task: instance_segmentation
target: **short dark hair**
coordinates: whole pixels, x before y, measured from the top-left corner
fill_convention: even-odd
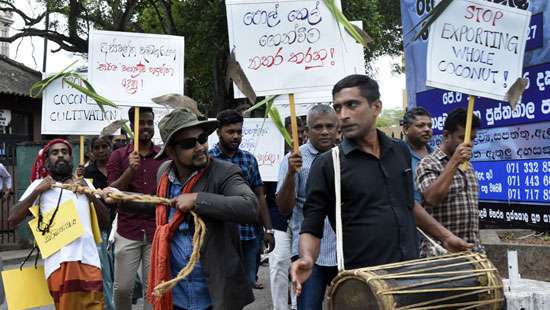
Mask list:
[[[449,113],[444,123],[444,130],[448,131],[449,133],[453,133],[457,131],[459,127],[466,128],[467,111],[463,108],[457,108]],[[472,129],[477,129],[481,127],[481,120],[474,113],[472,120]]]
[[[412,125],[414,121],[415,121],[417,116],[426,116],[430,118],[431,118],[431,114],[425,109],[422,107],[414,107],[405,112],[405,113],[402,120],[401,121],[401,125],[405,127]]]
[[[89,150],[92,151],[93,151],[93,147],[96,142],[98,141],[102,141],[108,144],[110,148],[111,146],[112,148],[111,136],[96,136],[90,139]]]
[[[287,128],[287,130],[291,128],[291,117],[289,116],[285,118],[285,128]],[[296,118],[297,122],[297,126],[299,127],[303,126],[304,122],[302,117],[301,116],[297,116]]]
[[[225,126],[237,123],[243,123],[244,119],[241,113],[240,113],[235,110],[231,109],[227,109],[222,111],[218,113],[216,117],[219,123],[217,128],[221,128]]]
[[[366,75],[356,74],[346,76],[346,77],[337,82],[334,86],[332,90],[332,95],[334,98],[334,95],[343,89],[346,88],[358,87],[362,96],[371,104],[376,101],[380,99],[379,87],[377,82]]]
[[[133,124],[134,122],[135,111],[135,107],[131,107],[128,111],[128,115],[130,124]],[[140,115],[143,113],[152,113],[154,118],[154,113],[152,108],[150,107],[140,107]]]

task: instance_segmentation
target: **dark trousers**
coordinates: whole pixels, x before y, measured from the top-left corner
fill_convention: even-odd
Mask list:
[[[329,267],[321,266],[315,264],[310,277],[303,285],[302,292],[297,301],[298,306],[298,310],[321,310],[326,288],[337,274],[338,272],[336,266]]]

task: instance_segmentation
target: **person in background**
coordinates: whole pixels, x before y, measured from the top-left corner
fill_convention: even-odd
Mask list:
[[[274,231],[275,245],[274,249],[269,255],[270,282],[273,310],[288,310],[289,282],[289,271],[291,259],[291,246],[292,235],[288,224],[290,217],[289,215],[282,215],[276,202],[276,192],[278,182],[264,182],[266,189],[266,198],[269,209]],[[300,118],[297,118],[298,126],[298,135],[299,145],[303,145],[304,127]],[[295,294],[291,291],[290,301],[292,310],[297,309],[297,303]],[[290,118],[285,118],[285,127],[289,133],[291,132],[290,123]],[[288,145],[285,144],[285,152],[288,152]]]
[[[93,160],[84,168],[83,177],[91,180],[95,188],[102,189],[108,187],[107,170],[107,163],[111,154],[111,138],[104,136],[97,136],[92,138],[89,145],[90,152],[93,156]],[[110,224],[106,229],[101,231],[101,235],[103,242],[97,246],[102,268],[103,283],[105,304],[105,309],[114,309],[113,294],[113,272],[114,258],[111,251],[109,251],[109,243],[108,241],[111,230]],[[109,218],[111,224],[116,215],[115,208],[109,208]]]
[[[132,298],[135,280],[138,269],[141,264],[141,278],[146,292],[146,281],[150,265],[150,252],[155,226],[155,205],[145,205],[140,208],[132,208],[121,202],[117,207],[118,216],[116,232],[114,238],[115,267],[114,278],[114,301],[116,310],[130,310],[132,306]],[[139,150],[135,152],[133,143],[113,151],[107,164],[108,180],[109,186],[124,191],[155,195],[156,191],[156,172],[164,160],[155,158],[160,150],[159,146],[154,145],[152,139],[154,135],[154,114],[152,108],[145,108],[141,107],[139,118]],[[131,128],[134,129],[134,107],[128,111]],[[144,301],[144,308],[149,309],[150,305]]]
[[[122,130],[121,134],[112,136],[111,140],[112,148],[113,151],[125,146],[128,144],[128,139],[127,134],[123,131]]]
[[[405,141],[409,149],[411,156],[411,164],[413,175],[413,180],[416,180],[416,169],[419,163],[424,157],[433,152],[433,148],[429,144],[433,134],[432,127],[431,114],[422,107],[414,107],[406,112],[402,120],[403,132],[405,136]],[[421,196],[415,183],[414,190],[415,201],[421,204]]]
[[[338,119],[332,106],[320,104],[311,108],[308,113],[306,131],[308,138],[308,142],[301,146],[298,152],[291,152],[286,155],[279,168],[279,180],[277,192],[277,202],[281,214],[287,215],[292,214],[290,225],[292,233],[292,243],[291,252],[292,260],[296,260],[299,255],[299,234],[303,218],[303,205],[306,199],[307,181],[312,163],[321,154],[329,150],[335,145],[338,131]],[[313,310],[322,309],[322,305],[326,287],[337,274],[336,249],[336,236],[327,218],[324,225],[324,233],[320,245],[320,254],[313,267],[312,275],[305,283],[301,294],[298,298],[298,310]]]
[[[242,140],[242,131],[244,119],[240,113],[234,110],[225,110],[218,113],[217,118],[219,126],[216,132],[219,138],[219,142],[208,152],[212,157],[230,162],[240,167],[243,175],[246,180],[258,199],[261,223],[263,227],[259,229],[253,225],[240,225],[240,232],[241,243],[245,259],[245,268],[249,276],[251,285],[256,288],[264,288],[256,282],[256,277],[258,265],[258,256],[261,250],[263,239],[268,245],[268,252],[271,252],[275,246],[271,221],[268,210],[258,164],[256,158],[250,153],[239,148]]]
[[[3,199],[7,199],[13,195],[13,180],[11,175],[6,168],[1,162],[0,165],[0,198]]]
[[[467,114],[465,109],[460,108],[450,112],[445,120],[443,134],[443,141],[433,152],[422,159],[417,168],[416,182],[423,199],[422,204],[428,212],[444,226],[456,235],[466,241],[474,244],[474,250],[483,253],[484,249],[479,239],[479,212],[478,208],[479,196],[479,184],[473,167],[470,162],[472,155],[472,146],[478,129],[481,125],[480,119],[474,114],[472,122],[471,143],[464,143],[465,131]],[[429,257],[434,252],[425,242],[423,249]]]

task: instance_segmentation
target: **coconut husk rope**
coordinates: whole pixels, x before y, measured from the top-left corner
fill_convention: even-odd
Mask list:
[[[191,256],[187,265],[182,268],[176,277],[168,281],[163,282],[154,288],[154,295],[160,296],[175,286],[178,282],[182,280],[190,274],[200,257],[200,249],[203,243],[206,231],[206,227],[204,222],[195,212],[191,211],[190,212],[194,219],[195,230],[192,238],[193,244],[193,250]],[[115,200],[136,202],[154,204],[172,205],[173,199],[143,194],[121,192],[119,193],[107,193],[106,196]],[[86,186],[75,184],[70,184],[54,183],[51,188],[59,188],[73,192],[83,194],[104,196],[104,192],[100,189],[92,189]]]

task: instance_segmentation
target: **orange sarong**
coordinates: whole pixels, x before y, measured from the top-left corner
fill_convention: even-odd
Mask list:
[[[54,301],[56,310],[95,309],[102,310],[104,305],[102,276],[101,269],[78,261],[62,262],[59,269],[53,272],[47,280],[50,293]]]

